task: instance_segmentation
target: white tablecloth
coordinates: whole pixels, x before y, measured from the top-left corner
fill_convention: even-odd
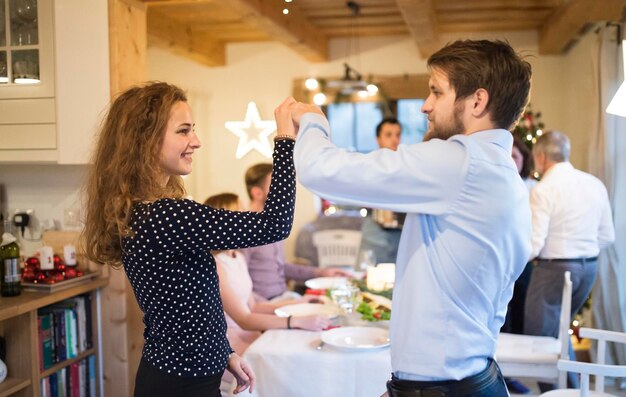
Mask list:
[[[350,351],[338,350],[326,344],[320,351],[315,349],[319,345],[321,332],[315,332],[299,330],[268,330],[246,350],[244,356],[255,372],[257,379],[257,386],[251,396],[262,397],[378,397],[385,392],[387,382],[391,373],[390,353],[388,347],[384,348],[364,351]],[[251,395],[247,391],[239,395]]]

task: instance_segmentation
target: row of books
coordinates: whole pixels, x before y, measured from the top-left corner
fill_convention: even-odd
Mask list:
[[[38,329],[40,352],[40,369],[44,370],[59,362],[72,358],[92,347],[92,328],[91,295],[82,295],[48,306],[38,310]]]
[[[73,363],[66,367],[41,380],[41,397],[96,397],[96,358],[93,354],[80,361]]]

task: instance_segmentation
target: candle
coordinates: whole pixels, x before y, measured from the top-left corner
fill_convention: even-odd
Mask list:
[[[395,263],[381,263],[376,266],[368,266],[366,271],[367,279],[367,288],[372,291],[383,291],[388,289],[393,288],[394,283],[395,279]]]
[[[53,248],[49,246],[43,246],[39,249],[40,255],[40,270],[54,270],[54,257]]]

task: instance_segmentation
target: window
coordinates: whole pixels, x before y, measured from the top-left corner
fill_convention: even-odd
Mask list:
[[[376,127],[383,118],[384,103],[364,102],[354,102],[350,103],[334,103],[326,105],[326,113],[328,117],[332,133],[332,141],[338,146],[348,150],[366,153],[378,148],[375,133]],[[428,126],[427,116],[420,112],[424,99],[402,99],[388,103],[391,113],[395,113],[402,126],[402,144],[412,144],[421,142]]]

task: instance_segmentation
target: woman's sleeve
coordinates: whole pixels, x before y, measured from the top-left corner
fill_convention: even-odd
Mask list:
[[[293,152],[294,142],[290,140],[281,140],[276,142],[273,161],[273,170],[269,194],[262,212],[231,211],[211,208],[190,200],[161,199],[151,205],[150,213],[143,222],[133,227],[137,234],[145,236],[144,243],[161,251],[210,250],[221,250],[241,248],[268,244],[285,239],[289,235],[293,222],[295,202],[295,171],[293,161]]]

